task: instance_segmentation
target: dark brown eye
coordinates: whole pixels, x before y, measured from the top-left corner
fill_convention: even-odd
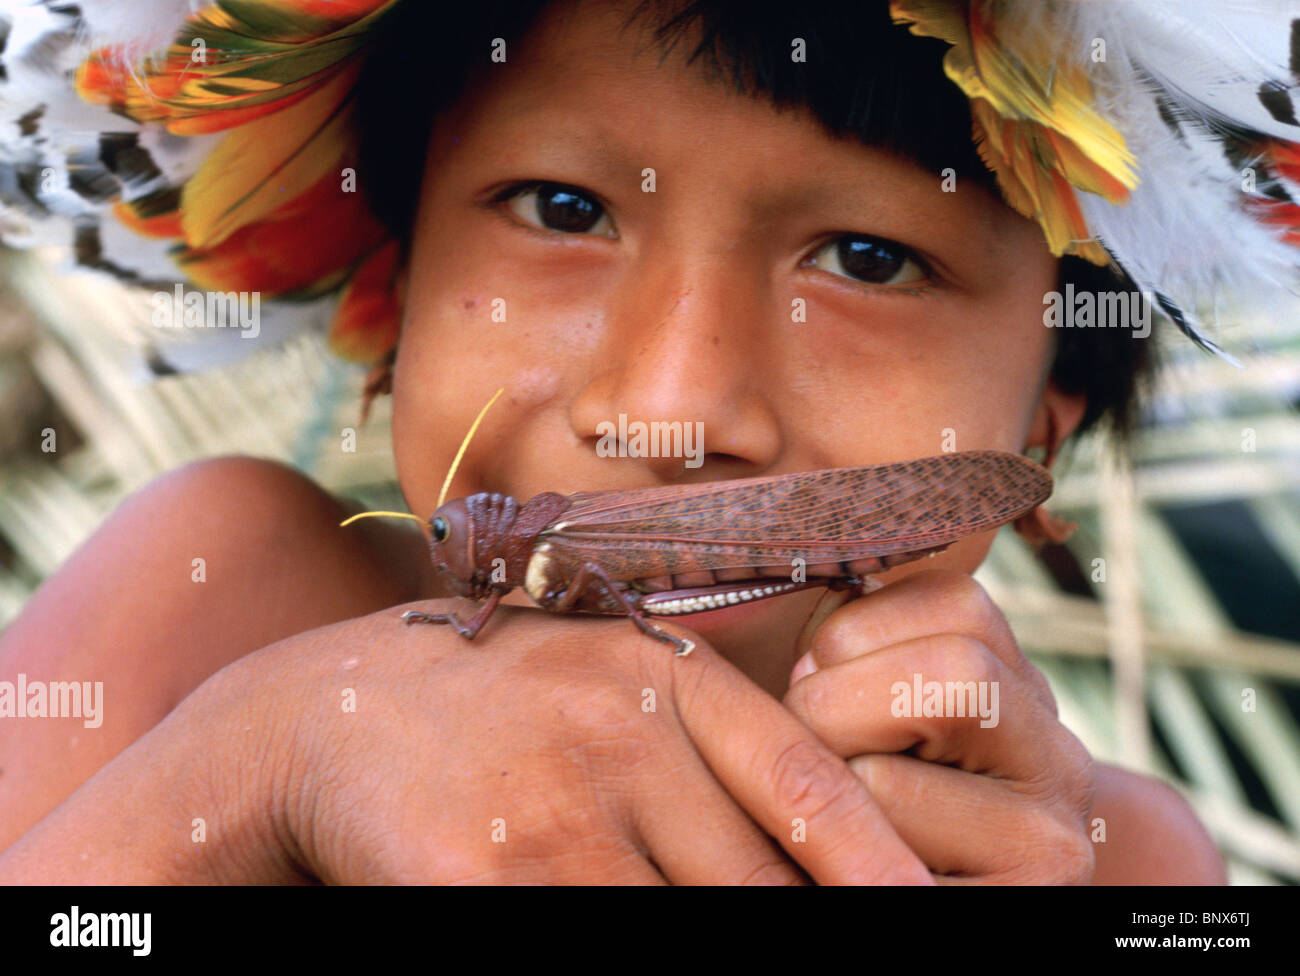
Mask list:
[[[525,221],[541,228],[567,234],[584,234],[593,233],[610,236],[609,219],[600,203],[590,194],[576,187],[553,183],[540,183],[518,187],[509,191],[504,195],[512,212]]]
[[[441,517],[436,517],[431,524],[431,529],[434,540],[438,543],[445,542],[450,533],[449,527],[446,521]]]
[[[869,284],[892,285],[922,281],[927,274],[908,248],[889,240],[863,235],[844,235],[821,247],[813,259],[814,264],[830,272]]]
[[[587,197],[561,186],[545,185],[537,190],[537,216],[547,228],[570,233],[583,233],[588,231],[601,216],[602,210],[599,204]]]

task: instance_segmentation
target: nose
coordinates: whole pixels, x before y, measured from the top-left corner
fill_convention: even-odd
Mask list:
[[[597,429],[627,431],[631,441],[638,431],[650,431],[649,446],[665,453],[665,439],[683,447],[686,438],[698,434],[703,442],[693,447],[700,463],[678,456],[643,457],[640,461],[661,481],[709,480],[757,475],[774,463],[781,453],[780,425],[771,405],[780,364],[770,361],[766,333],[774,321],[766,278],[731,249],[714,247],[709,254],[700,247],[678,255],[676,260],[642,263],[612,299],[599,363],[604,367],[587,382],[573,402],[569,417],[575,434],[598,445]],[[674,441],[679,428],[683,440]]]

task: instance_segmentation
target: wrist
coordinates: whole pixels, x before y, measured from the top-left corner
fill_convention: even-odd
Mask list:
[[[291,774],[310,765],[293,761],[299,739],[291,725],[295,710],[289,696],[277,692],[276,674],[283,670],[282,660],[293,637],[237,660],[208,679],[176,709],[179,751],[171,760],[188,764],[189,770],[178,775],[186,807],[175,812],[189,828],[194,857],[186,869],[220,884],[273,884],[309,880],[286,819],[289,798],[302,792]]]

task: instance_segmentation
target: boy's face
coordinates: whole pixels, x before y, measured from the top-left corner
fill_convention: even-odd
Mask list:
[[[1016,452],[1043,440],[1049,410],[1067,431],[1079,413],[1047,383],[1055,335],[1042,325],[1043,294],[1055,287],[1057,265],[1037,228],[970,181],[944,193],[940,179],[907,160],[829,136],[811,116],[738,95],[684,63],[681,46],[661,64],[638,26],[620,33],[622,5],[581,3],[555,7],[435,129],[418,218],[395,381],[394,443],[402,488],[413,512],[429,515],[457,447],[475,414],[499,386],[506,388],[469,450],[448,497],[495,489],[524,500],[539,492],[651,487],[910,459],[949,449],[993,448]],[[789,671],[795,635],[821,592],[815,590],[682,619],[764,684]],[[703,464],[689,468],[683,458],[599,457],[597,424],[618,422],[620,413],[629,421],[703,423]],[[971,572],[992,543],[990,534],[960,542],[940,557],[896,568],[891,575],[942,565]],[[518,590],[505,602],[530,603]]]

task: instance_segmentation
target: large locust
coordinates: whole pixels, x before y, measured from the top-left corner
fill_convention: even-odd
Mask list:
[[[460,594],[485,602],[468,621],[452,613],[406,612],[405,621],[449,624],[468,640],[476,636],[505,594],[520,586],[537,605],[550,611],[628,615],[645,634],[673,645],[680,656],[694,645],[657,627],[646,618],[683,616],[773,597],[812,587],[874,589],[870,575],[941,550],[963,537],[993,529],[1032,511],[1052,493],[1052,477],[1043,467],[1020,455],[987,450],[944,454],[909,461],[690,485],[559,494],[545,491],[523,503],[505,494],[484,492],[441,503],[428,522],[432,560]]]

